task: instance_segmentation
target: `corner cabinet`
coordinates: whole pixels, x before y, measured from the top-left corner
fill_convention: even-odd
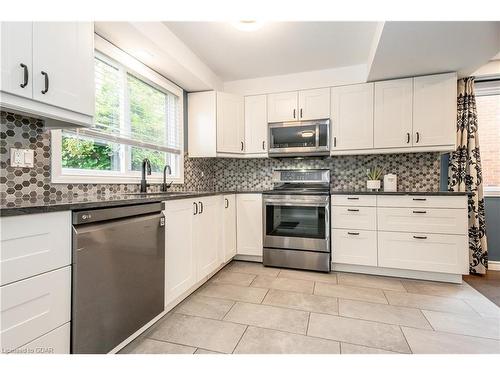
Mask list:
[[[51,127],[78,126],[92,126],[94,111],[94,42],[93,22],[2,22],[0,27],[1,37],[1,65],[0,104],[6,109],[38,116],[46,120]]]
[[[190,157],[202,157],[233,156],[244,153],[245,146],[244,109],[244,101],[242,96],[213,91],[188,93],[188,153]]]
[[[262,194],[248,193],[250,194],[237,194],[237,254],[245,256],[259,257],[263,257],[263,211]]]

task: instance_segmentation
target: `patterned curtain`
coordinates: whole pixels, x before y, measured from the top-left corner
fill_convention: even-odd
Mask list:
[[[474,193],[468,196],[468,226],[470,265],[470,273],[477,274],[485,274],[488,267],[488,260],[485,218],[485,210],[483,193],[482,178],[478,133],[478,122],[474,86],[474,76],[458,80],[457,115],[457,148],[455,152],[451,153],[449,162],[448,185],[449,191],[458,191]]]

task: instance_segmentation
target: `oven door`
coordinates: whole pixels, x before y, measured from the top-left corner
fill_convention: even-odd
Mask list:
[[[264,233],[264,247],[269,248],[292,249],[298,250],[328,252],[330,251],[329,204],[329,196],[289,195],[269,195],[264,197],[263,201],[264,209],[263,217]]]
[[[329,120],[318,120],[318,121],[275,123],[268,124],[269,132],[269,152],[270,156],[283,156],[320,155],[328,155],[330,150],[329,143]]]

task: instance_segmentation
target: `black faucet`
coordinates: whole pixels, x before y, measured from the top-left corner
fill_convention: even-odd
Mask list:
[[[168,168],[169,174],[170,176],[171,174],[171,168],[168,164],[166,165],[165,166],[163,172],[163,183],[161,187],[161,191],[166,192],[171,186],[173,182],[173,181],[168,184],[166,182],[166,172]]]
[[[146,180],[146,167],[147,169],[147,175],[151,175],[151,165],[149,159],[145,158],[142,163],[142,175],[140,185],[140,191],[141,193],[145,193],[147,192],[147,188],[149,185]]]

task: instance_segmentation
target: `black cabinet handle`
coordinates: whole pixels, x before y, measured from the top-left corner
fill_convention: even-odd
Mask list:
[[[413,213],[418,214],[426,214],[426,211],[415,211],[414,209]]]
[[[198,213],[198,206],[196,202],[193,202],[194,209],[194,213],[192,214],[197,215]]]
[[[201,208],[200,209],[199,213],[202,214],[203,212],[203,203],[200,201],[199,203]]]
[[[347,211],[352,212],[359,212],[359,209],[352,209],[348,208]]]
[[[413,238],[418,239],[427,239],[427,236],[413,236]]]
[[[245,142],[241,141],[241,151],[245,150],[244,149],[244,143]]]
[[[349,235],[358,235],[361,233],[357,232],[348,232]]]
[[[425,201],[428,199],[424,198],[413,198],[413,201]]]
[[[25,64],[21,63],[20,66],[23,70],[24,77],[23,78],[23,83],[21,84],[20,85],[21,88],[25,88],[28,84],[29,75],[28,68]]]
[[[295,120],[296,116],[296,109],[294,109],[293,112],[293,117]]]
[[[334,137],[333,141],[334,139],[334,145],[332,146],[336,147],[337,141],[336,142],[336,137]]]
[[[49,88],[49,80],[48,73],[41,71],[41,73],[44,77],[45,84],[44,82],[45,87],[44,90],[41,91],[42,94],[46,94],[48,92]]]
[[[359,200],[359,197],[347,197],[348,200]]]
[[[410,142],[410,140],[411,136],[409,132],[407,132],[407,144],[411,143]]]
[[[303,110],[301,107],[300,112],[300,118],[303,118]]]
[[[416,143],[418,143],[420,139],[420,137],[419,132],[416,132]]]
[[[262,141],[262,149],[265,150],[266,149],[265,146],[265,141]]]
[[[225,198],[225,208],[227,209],[229,206],[229,202],[227,198]]]

